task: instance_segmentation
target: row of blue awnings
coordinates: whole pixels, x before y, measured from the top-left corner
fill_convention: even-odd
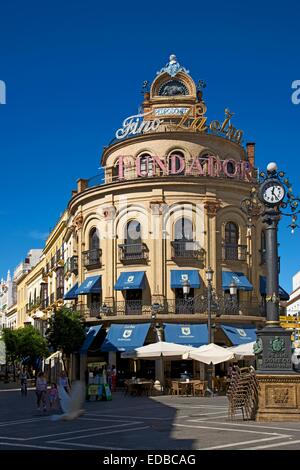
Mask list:
[[[105,352],[114,351],[124,352],[125,351],[130,351],[136,348],[144,345],[151,323],[143,323],[141,324],[112,324],[109,329],[108,333],[101,347],[101,351]],[[171,324],[165,323],[164,327],[165,341],[188,346],[198,347],[208,343],[208,329],[206,324]],[[233,325],[220,325],[223,331],[233,345],[238,345],[256,341],[256,327]],[[87,354],[89,348],[100,330],[102,325],[97,325],[89,328],[85,341],[80,351],[81,354]]]
[[[145,271],[137,271],[133,272],[122,272],[119,277],[114,287],[115,290],[141,289],[145,289],[146,285],[146,276]],[[101,276],[91,276],[86,278],[79,288],[77,283],[65,294],[64,299],[69,300],[76,299],[78,295],[97,294],[101,292]],[[201,284],[200,274],[198,270],[171,270],[171,288],[182,288],[185,281],[188,281],[191,288],[200,288]],[[241,272],[222,271],[222,290],[229,290],[232,283],[235,283],[237,289],[245,291],[250,291],[254,288],[245,275]],[[260,275],[260,293],[265,296],[266,293],[266,277]],[[289,300],[289,295],[283,288],[279,287],[279,295],[281,300]]]

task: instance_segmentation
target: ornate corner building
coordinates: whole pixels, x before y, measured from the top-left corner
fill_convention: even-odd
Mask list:
[[[127,331],[154,321],[166,325],[184,325],[186,336],[192,325],[207,325],[207,291],[206,270],[209,266],[214,272],[212,281],[213,293],[212,313],[215,341],[224,342],[222,334],[231,328],[243,332],[264,324],[266,279],[265,256],[265,235],[260,221],[250,227],[240,206],[242,200],[256,183],[255,144],[249,143],[243,146],[243,132],[233,126],[233,113],[227,108],[222,119],[209,121],[206,115],[207,107],[203,97],[205,85],[201,80],[196,84],[186,69],[179,64],[173,54],[168,63],[159,71],[151,84],[143,82],[143,102],[139,112],[124,119],[110,144],[104,149],[100,162],[103,172],[98,179],[79,179],[64,217],[64,225],[60,220],[59,247],[53,236],[47,262],[43,263],[43,289],[39,310],[48,311],[60,298],[83,313],[87,324],[106,327],[127,325]],[[102,348],[108,352],[126,350],[126,340],[121,348]],[[238,292],[234,297],[229,293],[233,283]],[[166,327],[165,339],[170,340]],[[59,284],[55,279],[59,270]],[[64,261],[62,282],[62,257]],[[49,287],[50,279],[55,288]]]

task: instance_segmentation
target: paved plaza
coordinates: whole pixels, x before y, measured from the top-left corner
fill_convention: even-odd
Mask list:
[[[34,391],[29,391],[27,398],[22,398],[18,390],[11,389],[5,390],[1,389],[0,394],[0,450],[8,449],[33,450],[69,450],[73,449],[130,450],[146,449],[155,450],[205,450],[226,449],[230,450],[243,449],[300,449],[300,423],[259,423],[242,421],[240,418],[233,422],[227,419],[227,397],[202,398],[165,396],[161,397],[138,397],[124,396],[122,392],[116,392],[111,402],[89,402],[85,404],[85,414],[77,420],[52,422],[50,418],[50,412],[45,413],[36,410],[35,395]]]

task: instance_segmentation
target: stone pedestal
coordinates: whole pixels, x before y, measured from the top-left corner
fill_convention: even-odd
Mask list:
[[[277,421],[300,421],[300,374],[280,374],[276,375],[268,374],[261,374],[257,373],[257,379],[259,383],[259,394],[258,409],[256,415],[256,421],[264,422]]]

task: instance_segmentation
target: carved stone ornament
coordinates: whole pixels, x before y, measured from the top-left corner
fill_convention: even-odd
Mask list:
[[[83,225],[83,217],[82,213],[79,213],[74,219],[72,224],[76,231],[77,231],[81,229]]]
[[[103,216],[106,221],[111,220],[113,220],[115,218],[116,210],[115,206],[111,205],[113,206],[108,206],[104,208],[103,209]]]
[[[150,208],[151,210],[154,215],[160,215],[164,214],[164,213],[168,207],[167,204],[162,201],[152,201],[154,202],[150,202]]]
[[[207,201],[204,203],[204,207],[207,213],[207,215],[211,216],[215,216],[216,215],[218,210],[220,209],[221,205],[218,201]]]

